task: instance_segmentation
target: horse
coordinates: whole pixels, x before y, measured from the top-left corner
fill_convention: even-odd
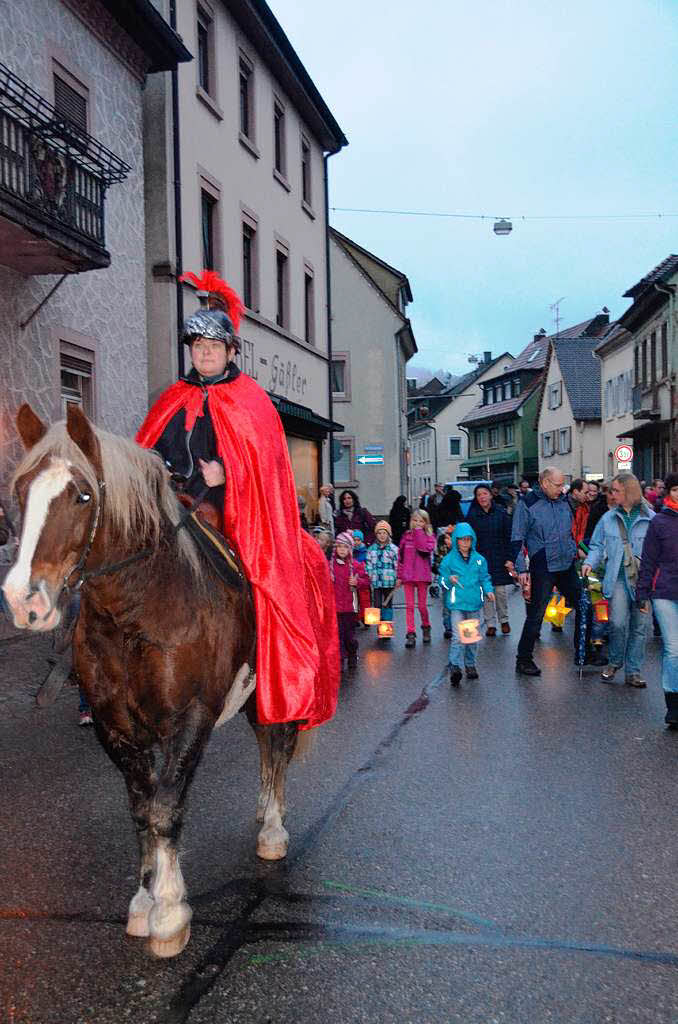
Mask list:
[[[221,579],[181,525],[183,511],[162,460],[153,452],[93,426],[78,406],[69,404],[66,419],[47,428],[27,404],[18,411],[17,425],[26,453],[12,480],[24,519],[17,557],[5,580],[3,592],[16,626],[43,633],[58,626],[75,593],[80,595],[80,608],[72,639],[74,670],[91,706],[97,738],[123,776],[139,847],[140,866],[139,885],[128,906],[127,935],[147,938],[151,953],[164,958],[178,955],[189,941],[191,912],[177,854],[187,792],[212,730],[244,708],[259,745],[261,784],[257,802],[257,820],[261,822],[256,851],[260,859],[279,860],[287,854],[289,835],[284,826],[286,771],[301,737],[297,723],[259,725],[256,710],[256,638],[254,604],[249,584],[233,587]]]

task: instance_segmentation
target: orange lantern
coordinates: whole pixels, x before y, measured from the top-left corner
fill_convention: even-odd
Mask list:
[[[392,621],[381,621],[377,626],[377,636],[380,638],[394,637],[394,629]]]
[[[601,622],[609,622],[609,607],[607,599],[602,599],[594,604],[594,609],[596,621]]]
[[[544,617],[544,621],[550,621],[554,626],[563,627],[566,616],[573,610],[565,606],[565,600],[562,596],[558,601],[556,593],[554,594],[548,604]]]
[[[458,625],[458,633],[459,639],[462,644],[467,644],[479,642],[481,640],[481,636],[478,630],[479,620],[475,619],[461,620]]]
[[[364,612],[364,621],[366,625],[378,625],[381,620],[381,608],[367,607]]]

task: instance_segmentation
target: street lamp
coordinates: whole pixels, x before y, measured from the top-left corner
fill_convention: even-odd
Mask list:
[[[493,229],[495,234],[499,236],[505,236],[511,233],[512,229],[512,222],[506,219],[502,218],[495,222]]]

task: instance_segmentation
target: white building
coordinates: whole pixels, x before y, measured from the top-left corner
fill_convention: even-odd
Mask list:
[[[29,4],[0,0],[0,332],[3,386],[0,392],[0,479],[3,489],[22,451],[13,420],[21,403],[28,400],[42,419],[49,421],[63,417],[66,403],[79,403],[98,424],[125,435],[133,435],[147,409],[146,292],[144,274],[144,183],[142,97],[147,75],[174,68],[192,56],[148,0],[129,0],[124,5],[90,0],[32,0]]]
[[[406,363],[418,349],[406,311],[412,295],[407,277],[336,230],[330,229],[330,260],[332,287],[332,382],[334,415],[344,426],[343,432],[335,435],[334,483],[337,489],[348,487],[355,489],[362,504],[376,515],[385,516],[397,495],[406,493],[407,477],[406,459],[407,427]]]
[[[147,260],[150,399],[154,397],[190,365],[178,340],[180,321],[199,305],[190,285],[177,286],[176,276],[183,270],[216,269],[241,295],[247,308],[241,327],[241,368],[267,390],[278,407],[288,439],[298,491],[312,497],[329,474],[328,434],[331,428],[327,275],[327,190],[326,159],[346,145],[346,139],[267,4],[261,0],[202,0],[177,4],[177,31],[197,55],[194,63],[180,68],[176,85],[178,104],[174,109],[171,81],[153,83],[146,96]],[[161,9],[169,17],[169,1],[161,0]]]
[[[601,393],[601,462],[603,476],[608,480],[619,470],[614,455],[615,450],[626,438],[634,426],[632,394],[633,382],[634,343],[632,334],[615,323],[612,330],[599,342],[594,351],[600,363]]]

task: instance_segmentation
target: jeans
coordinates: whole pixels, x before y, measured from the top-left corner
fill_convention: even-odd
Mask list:
[[[347,657],[352,660],[357,657],[358,647],[358,643],[355,637],[356,623],[356,614],[353,612],[339,612],[337,614],[340,651],[342,657]]]
[[[678,601],[657,598],[652,601],[654,612],[661,631],[663,647],[662,662],[662,688],[668,692],[678,692]]]
[[[425,582],[409,583],[405,582],[404,587],[406,610],[406,628],[407,632],[415,632],[414,596],[416,592],[422,627],[430,627],[430,621],[427,606],[427,596],[429,584]]]
[[[556,572],[546,570],[531,572],[531,600],[526,605],[526,618],[518,645],[517,660],[522,661],[532,659],[535,642],[540,631],[545,612],[555,586],[565,601],[567,606],[575,610],[575,621],[574,642],[576,651],[578,628],[580,617],[580,597],[581,585],[573,563],[569,569]]]
[[[451,611],[443,603],[442,614],[442,622],[444,631],[450,631],[452,627],[451,624]]]
[[[494,626],[496,628],[497,624],[508,623],[509,619],[508,614],[508,597],[509,585],[494,585],[495,602],[486,597],[484,602],[483,609],[484,622],[486,627]]]
[[[449,665],[459,668],[465,667],[467,668],[476,666],[476,659],[478,642],[462,644],[459,638],[459,624],[466,619],[479,617],[479,613],[466,612],[458,610],[451,610],[450,615],[451,628],[453,633],[449,649]]]
[[[609,601],[609,635],[608,656],[610,665],[625,666],[626,675],[639,674],[645,655],[649,615],[640,612],[626,583],[618,580]]]

